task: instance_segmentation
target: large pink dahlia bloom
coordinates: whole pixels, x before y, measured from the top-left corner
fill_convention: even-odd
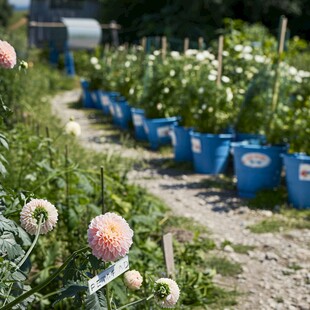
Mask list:
[[[0,40],[0,67],[2,67],[6,69],[12,69],[16,64],[16,55],[15,50],[8,42]]]
[[[89,226],[88,233],[88,243],[92,250],[92,254],[98,258],[106,262],[115,261],[121,257],[123,257],[128,253],[130,248],[132,244],[133,232],[124,218],[116,214],[110,212],[103,215],[99,215],[92,220]]]
[[[53,229],[56,225],[58,218],[58,212],[54,205],[46,200],[42,199],[33,199],[24,206],[21,212],[20,217],[21,225],[30,235],[35,235],[38,228],[39,220],[42,213],[43,219],[40,231],[40,234],[45,234]]]
[[[167,278],[159,278],[155,283],[155,289],[154,293],[156,302],[159,305],[163,308],[174,308],[179,298],[180,294],[180,290],[177,284],[174,280]]]

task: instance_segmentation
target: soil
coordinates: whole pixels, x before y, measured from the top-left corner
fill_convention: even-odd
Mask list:
[[[74,90],[59,94],[51,100],[53,112],[60,117],[65,124],[72,115],[81,126],[83,134],[78,138],[84,147],[100,152],[106,151],[119,154],[124,157],[132,158],[145,164],[135,166],[129,174],[130,181],[144,187],[153,194],[161,198],[170,208],[174,215],[187,217],[207,227],[219,249],[222,241],[230,241],[233,245],[240,244],[255,247],[243,254],[236,253],[231,246],[227,246],[219,253],[242,265],[243,272],[235,277],[229,278],[217,275],[214,281],[226,288],[235,289],[243,293],[238,300],[238,305],[230,308],[243,310],[270,309],[310,309],[310,230],[291,230],[278,233],[270,233],[256,234],[249,231],[248,226],[275,215],[270,211],[249,209],[247,200],[243,200],[238,197],[234,187],[227,185],[220,176],[216,177],[196,174],[190,169],[173,168],[173,156],[169,149],[157,152],[150,151],[147,146],[127,142],[131,139],[123,139],[115,138],[115,133],[98,124],[95,112],[91,113],[80,108],[73,108],[72,103],[80,101],[80,90]],[[179,237],[180,231],[174,233]],[[184,236],[185,240],[191,236]]]

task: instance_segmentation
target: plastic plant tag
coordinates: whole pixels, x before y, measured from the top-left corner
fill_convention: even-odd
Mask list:
[[[300,164],[299,167],[299,180],[304,181],[310,181],[310,164]]]
[[[195,153],[201,153],[201,143],[200,139],[194,138],[191,139],[192,151]]]
[[[269,166],[269,165],[271,162],[271,161],[270,157],[265,154],[256,152],[251,152],[253,153],[248,153],[243,155],[241,159],[242,162],[245,166],[253,168],[263,168]]]
[[[99,274],[88,281],[89,293],[92,294],[122,274],[126,271],[129,270],[129,263],[128,256],[125,256],[125,257],[116,262],[108,268],[103,271]]]
[[[159,138],[164,137],[169,137],[170,130],[170,126],[164,126],[166,127],[161,127],[157,128],[157,134]]]
[[[143,126],[143,120],[142,116],[137,114],[133,114],[133,122],[135,126]]]

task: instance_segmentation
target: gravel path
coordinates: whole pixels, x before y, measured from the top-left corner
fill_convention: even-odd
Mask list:
[[[270,233],[256,234],[251,233],[247,226],[268,217],[273,216],[270,211],[253,211],[246,206],[246,202],[238,198],[235,192],[214,187],[210,181],[215,178],[173,169],[163,169],[162,165],[167,158],[171,158],[171,154],[165,155],[139,147],[127,147],[118,141],[112,142],[109,131],[91,125],[97,121],[91,117],[84,110],[69,108],[68,103],[77,102],[80,96],[80,90],[75,90],[60,94],[52,99],[52,109],[65,123],[72,115],[82,128],[81,144],[87,148],[97,151],[107,151],[120,154],[126,157],[139,159],[151,164],[145,169],[137,169],[130,172],[129,177],[131,181],[144,187],[150,192],[161,198],[171,209],[174,214],[191,218],[208,227],[217,245],[226,240],[233,243],[254,246],[255,248],[246,254],[237,254],[230,246],[226,246],[221,254],[233,260],[242,264],[243,272],[233,279],[228,279],[217,275],[215,281],[245,293],[240,297],[238,306],[233,307],[233,309],[265,310],[274,309],[310,309],[310,230],[293,230],[274,234]],[[289,266],[299,266],[300,268],[289,268]]]

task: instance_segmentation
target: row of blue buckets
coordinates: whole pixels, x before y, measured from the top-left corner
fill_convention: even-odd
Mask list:
[[[286,181],[290,203],[296,208],[310,208],[310,171],[310,157],[302,154],[287,154],[288,147],[284,145],[280,146],[272,146],[260,145],[264,142],[265,136],[253,134],[203,134],[195,131],[191,128],[185,128],[178,125],[179,118],[175,117],[155,119],[147,119],[143,109],[130,107],[125,98],[116,92],[88,91],[88,83],[81,79],[84,107],[101,109],[105,115],[112,115],[113,123],[124,130],[128,129],[132,121],[134,126],[135,138],[141,141],[149,141],[151,150],[156,150],[162,145],[173,143],[175,161],[182,162],[186,161],[193,162],[194,168],[197,173],[210,174],[219,174],[224,173],[227,167],[230,153],[233,154],[235,173],[237,177],[237,186],[239,197],[254,198],[257,192],[263,189],[272,189],[279,186],[284,161],[286,173]]]

